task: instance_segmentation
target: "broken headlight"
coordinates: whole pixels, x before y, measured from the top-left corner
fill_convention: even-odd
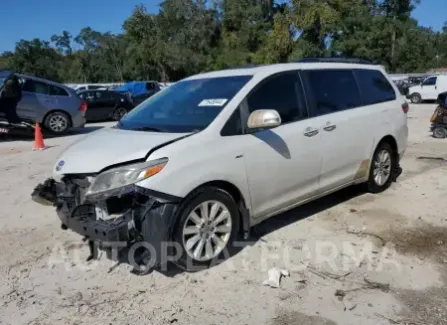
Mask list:
[[[122,188],[152,176],[160,172],[168,162],[168,158],[162,158],[160,159],[129,165],[111,169],[104,172],[95,177],[85,195],[88,196],[100,194]]]

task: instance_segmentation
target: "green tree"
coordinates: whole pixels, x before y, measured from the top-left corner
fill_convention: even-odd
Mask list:
[[[15,48],[14,55],[10,57],[10,64],[12,69],[19,72],[37,76],[44,78],[60,81],[60,77],[58,73],[58,68],[57,63],[60,62],[60,54],[55,49],[51,47],[49,42],[40,40],[36,38],[31,41],[22,40],[17,43]]]
[[[161,0],[159,13],[149,13],[143,5],[136,6],[131,16],[123,22],[123,34],[103,33],[86,26],[74,37],[68,30],[53,35],[49,41],[37,39],[19,41],[14,51],[0,54],[0,66],[58,81],[75,82],[102,82],[136,80],[146,80],[175,81],[203,71],[253,64],[288,62],[292,59],[311,56],[329,56],[364,57],[383,65],[391,72],[405,72],[424,71],[447,65],[447,27],[438,32],[420,26],[417,21],[411,18],[411,13],[420,0],[188,0]]]
[[[328,38],[332,36],[338,23],[341,19],[339,9],[344,0],[291,0],[293,7],[293,20],[294,24],[301,32],[300,40],[303,56],[325,56],[326,52],[326,42]]]

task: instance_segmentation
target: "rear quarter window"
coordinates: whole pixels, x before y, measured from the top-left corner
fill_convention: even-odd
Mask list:
[[[53,96],[69,96],[69,95],[66,90],[60,87],[54,86],[55,85],[50,85],[49,88],[49,94]]]
[[[358,69],[360,70],[355,70],[355,74],[357,81],[361,94],[364,105],[371,105],[396,100],[396,94],[394,89],[382,72],[376,70]]]

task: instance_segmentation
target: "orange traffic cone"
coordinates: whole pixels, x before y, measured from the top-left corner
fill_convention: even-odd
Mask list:
[[[46,149],[46,147],[43,140],[43,136],[40,128],[39,123],[36,122],[35,131],[35,142],[33,150],[42,150]]]

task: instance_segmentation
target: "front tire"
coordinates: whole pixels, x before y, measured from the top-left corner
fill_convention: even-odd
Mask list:
[[[181,207],[178,221],[173,235],[173,239],[178,245],[176,246],[182,250],[176,254],[181,257],[175,262],[182,268],[189,271],[196,271],[207,268],[223,260],[224,257],[229,255],[229,250],[233,249],[233,244],[239,233],[240,215],[235,201],[229,193],[219,188],[213,187],[207,187],[200,190],[200,193],[194,196]]]
[[[413,93],[410,97],[411,102],[414,104],[420,104],[422,102],[422,98],[420,94],[418,93]]]
[[[369,178],[367,184],[367,188],[370,193],[379,193],[384,191],[389,188],[393,180],[392,176],[393,170],[396,165],[396,156],[394,153],[392,148],[389,143],[383,141],[377,148],[373,156],[370,168],[369,174]]]
[[[51,132],[51,133],[59,135],[66,133],[70,126],[70,119],[68,115],[66,113],[62,112],[52,112],[45,118],[44,123],[45,128]]]

